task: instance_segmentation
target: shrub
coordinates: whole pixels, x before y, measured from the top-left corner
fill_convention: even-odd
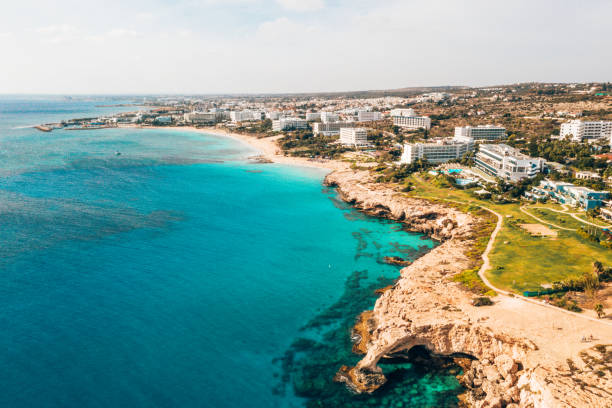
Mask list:
[[[488,297],[479,297],[475,299],[474,298],[473,305],[477,307],[482,306],[488,306],[493,305],[493,301]]]

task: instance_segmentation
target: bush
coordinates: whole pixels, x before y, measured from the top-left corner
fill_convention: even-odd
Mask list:
[[[489,306],[494,304],[492,300],[488,297],[479,297],[473,300],[473,306],[479,307],[482,306]]]

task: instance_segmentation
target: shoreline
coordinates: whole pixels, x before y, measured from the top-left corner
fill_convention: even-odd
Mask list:
[[[341,170],[348,170],[351,164],[334,160],[315,160],[301,157],[287,156],[280,154],[280,150],[275,142],[282,137],[282,135],[265,138],[259,138],[252,136],[236,133],[212,127],[198,128],[191,126],[152,126],[124,125],[117,128],[128,128],[185,131],[213,135],[233,139],[251,147],[258,151],[261,157],[275,163],[292,166],[316,168],[330,171]]]
[[[355,346],[365,355],[355,367],[342,366],[335,379],[358,393],[372,393],[386,381],[377,364],[382,359],[403,353],[415,346],[422,345],[433,353],[450,356],[457,354],[470,356],[476,360],[460,361],[464,371],[461,381],[467,388],[461,399],[471,406],[512,406],[557,407],[568,401],[574,406],[604,407],[611,396],[599,392],[612,387],[612,380],[599,379],[593,373],[575,372],[572,366],[585,367],[581,354],[590,351],[596,343],[580,343],[579,336],[584,333],[592,334],[603,343],[612,338],[612,330],[552,308],[547,308],[507,296],[496,296],[493,306],[477,307],[472,304],[475,295],[448,278],[471,267],[471,259],[466,255],[474,246],[473,233],[479,220],[450,206],[401,196],[387,185],[369,183],[367,172],[353,172],[348,164],[334,161],[319,162],[303,158],[286,157],[280,154],[275,143],[281,136],[261,139],[214,128],[128,126],[144,129],[181,130],[232,138],[257,150],[264,158],[280,164],[327,169],[326,183],[337,186],[342,199],[368,214],[401,222],[410,229],[440,240],[442,244],[402,270],[397,283],[378,298],[371,314],[365,319],[360,315],[355,329],[362,341]],[[581,392],[575,391],[581,384],[587,386]],[[570,399],[565,395],[574,392]]]

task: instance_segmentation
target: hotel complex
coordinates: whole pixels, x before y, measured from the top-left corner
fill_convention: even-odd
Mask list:
[[[480,125],[475,127],[469,126],[459,127],[455,127],[455,138],[460,139],[466,137],[472,138],[475,141],[492,141],[505,139],[507,136],[506,129],[503,127],[491,125],[486,125],[484,126]]]
[[[382,115],[381,112],[373,111],[359,111],[357,115],[357,121],[361,122],[378,121],[382,119]]]
[[[526,178],[531,178],[536,176],[543,169],[544,161],[538,158],[533,158],[519,152],[519,150],[504,144],[480,144],[479,151],[476,155],[475,162],[476,167],[488,174],[507,181],[516,182]]]
[[[603,201],[610,199],[610,193],[607,191],[596,191],[589,188],[573,185],[575,184],[558,181],[542,180],[539,187],[533,187],[531,191],[525,193],[525,197],[533,199],[552,199],[561,204],[566,204],[581,208],[587,211],[591,209],[600,207],[604,204]]]
[[[572,141],[580,142],[583,141],[591,141],[603,138],[612,139],[612,121],[588,121],[575,120],[561,124],[560,134],[559,138],[564,139],[569,136]]]
[[[343,145],[347,145],[362,146],[368,144],[367,135],[367,129],[363,128],[350,128],[344,127],[340,129],[340,141]]]
[[[405,144],[401,158],[399,162],[409,164],[419,159],[423,159],[433,163],[442,163],[461,158],[473,150],[473,141],[458,141],[450,139],[441,139],[436,141],[427,143],[413,143]]]
[[[339,115],[335,113],[331,112],[324,111],[320,113],[320,118],[323,123],[336,122],[340,121],[339,120]]]
[[[308,124],[305,119],[297,118],[280,118],[280,119],[272,121],[272,130],[275,131],[296,130],[303,129],[308,129]]]
[[[336,122],[324,123],[318,122],[313,124],[313,134],[316,135],[328,136],[339,135],[341,128],[348,128],[355,127],[356,122]]]
[[[393,121],[393,125],[410,129],[418,129],[422,128],[427,130],[431,128],[431,118],[424,116],[416,116],[414,109],[395,109],[391,111],[391,116]]]

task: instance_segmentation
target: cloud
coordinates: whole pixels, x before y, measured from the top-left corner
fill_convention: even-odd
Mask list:
[[[78,37],[79,33],[79,29],[74,26],[66,24],[59,25],[52,25],[38,28],[36,31],[41,37],[41,41],[44,43],[53,44],[58,44],[63,43],[74,40]]]
[[[279,5],[288,10],[302,12],[312,11],[316,11],[324,8],[325,6],[324,0],[276,0]]]

